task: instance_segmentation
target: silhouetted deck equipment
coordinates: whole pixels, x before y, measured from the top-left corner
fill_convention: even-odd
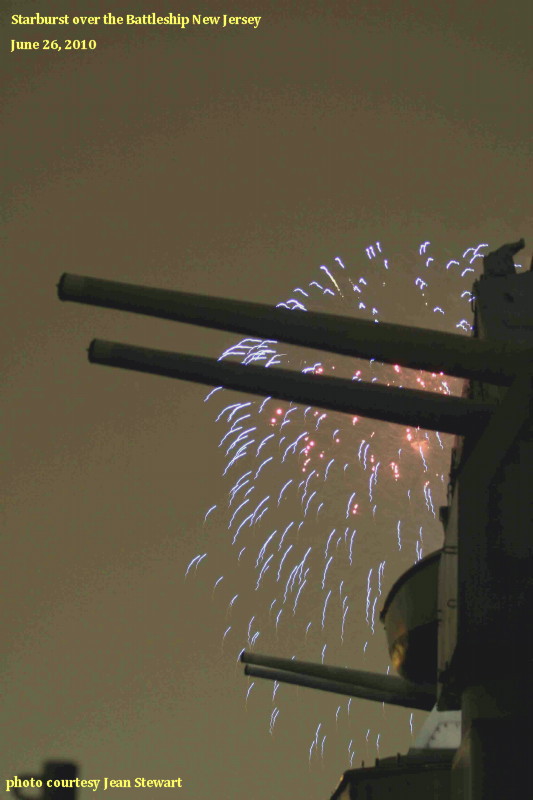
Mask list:
[[[7,790],[20,800],[76,800],[78,794],[77,790],[78,778],[78,766],[73,762],[46,761],[41,775],[22,775],[4,779]]]

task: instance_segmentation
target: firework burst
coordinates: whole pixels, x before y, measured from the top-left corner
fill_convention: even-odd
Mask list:
[[[379,610],[393,581],[414,562],[440,546],[442,538],[437,508],[445,496],[448,477],[450,436],[266,398],[257,400],[218,388],[207,394],[206,401],[217,407],[218,444],[224,459],[219,495],[203,519],[210,545],[192,559],[186,570],[209,581],[213,595],[225,610],[221,644],[233,659],[244,649],[361,668],[373,649],[388,672],[384,638],[376,635]],[[339,256],[323,266],[306,286],[296,287],[279,306],[301,313],[311,309],[379,321],[400,321],[422,327],[470,333],[470,286],[487,244],[469,248],[459,257],[440,260],[431,254],[430,242],[423,242],[409,264],[388,258],[379,241],[367,247],[362,266],[357,272]],[[246,337],[228,348],[220,357],[268,367],[279,365],[316,376],[327,375],[451,394],[460,391],[459,383],[444,376],[340,356],[312,357],[300,348]],[[357,738],[367,753],[370,744],[379,755],[381,731],[361,731],[350,720],[350,700],[338,706],[332,701],[332,719],[319,721],[308,751],[310,761],[323,759],[327,740],[344,736],[350,763],[355,758]],[[278,683],[273,684],[271,716],[265,722],[273,736],[283,717]],[[254,682],[245,689],[247,703],[257,686]],[[224,574],[217,573],[216,564],[225,564]]]

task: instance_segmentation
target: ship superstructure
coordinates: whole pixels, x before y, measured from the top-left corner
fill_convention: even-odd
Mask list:
[[[92,362],[250,392],[457,435],[452,457],[447,505],[439,510],[445,533],[443,549],[425,557],[398,579],[390,590],[381,615],[397,677],[243,652],[246,674],[431,712],[413,748],[404,755],[377,760],[375,766],[346,771],[331,800],[390,797],[459,800],[499,800],[521,796],[531,785],[530,746],[532,741],[533,607],[533,432],[532,427],[533,271],[516,274],[513,257],[525,245],[522,240],[485,256],[483,276],[474,284],[475,320],[473,338],[309,312],[303,315],[259,305],[149,288],[66,274],[58,284],[61,299],[187,322],[461,377],[466,380],[463,398],[324,377],[319,379],[285,370],[248,366],[101,340],[92,341],[88,355]]]

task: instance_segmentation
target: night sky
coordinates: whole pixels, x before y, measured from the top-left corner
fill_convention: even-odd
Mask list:
[[[183,3],[178,7],[156,0],[66,2],[4,1],[2,109],[5,250],[2,355],[5,466],[2,663],[4,748],[0,779],[38,771],[46,759],[75,760],[84,778],[183,778],[182,796],[193,798],[327,798],[350,763],[348,741],[352,739],[353,766],[408,749],[425,715],[354,700],[348,717],[345,698],[281,686],[274,705],[281,711],[271,734],[272,685],[256,685],[245,702],[248,683],[237,660],[251,615],[268,620],[267,591],[254,591],[257,572],[245,562],[237,568],[223,512],[232,482],[220,477],[227,463],[217,445],[226,428],[213,420],[223,406],[215,397],[205,405],[206,387],[88,364],[86,351],[92,337],[218,357],[238,336],[58,301],[55,287],[63,271],[276,305],[342,261],[354,280],[375,274],[365,248],[378,242],[394,269],[394,283],[375,294],[382,320],[452,330],[468,307],[457,298],[473,279],[454,280],[444,266],[481,242],[492,249],[525,236],[527,248],[517,261],[527,266],[531,259],[531,67],[527,3],[336,2],[332,3]],[[366,575],[387,557],[378,609],[394,580],[414,562],[418,511],[406,507],[406,494],[380,483],[382,518],[360,532],[355,572],[336,566],[335,579],[353,583],[353,600],[342,647],[336,628],[324,661],[383,672],[389,662],[380,621],[372,636],[365,618]],[[262,17],[258,28],[140,26],[35,27],[9,25],[10,14],[101,14],[112,13],[232,14]],[[255,651],[320,661],[321,636],[303,646],[297,622],[277,633],[265,621]],[[10,52],[10,39],[70,38],[96,39],[93,52]],[[347,490],[335,479],[325,488],[331,516],[344,529]],[[433,257],[431,305],[426,306],[415,280],[426,264],[418,248],[426,241]],[[365,314],[340,296],[320,298],[313,307],[334,313]],[[323,611],[319,571],[303,607],[316,622]],[[440,523],[429,520],[424,555],[441,545]],[[339,417],[346,459],[355,458],[350,421]],[[280,490],[280,472],[264,469],[265,491]],[[405,548],[395,553],[396,519],[405,519]],[[324,753],[309,750],[318,724]],[[233,617],[226,606],[235,592],[243,595]],[[288,366],[301,370],[304,356],[293,350]],[[317,521],[309,535],[323,541],[328,532]],[[204,562],[184,576],[191,559],[206,551]],[[321,358],[328,372],[335,359],[307,354],[308,363]],[[254,541],[273,529],[265,517]],[[227,392],[229,404],[254,398]],[[395,434],[390,425],[381,436],[384,448]],[[444,473],[450,458],[447,450],[437,464]],[[446,501],[444,482],[434,504]],[[437,302],[448,315],[432,314]],[[133,788],[120,796],[141,797]]]

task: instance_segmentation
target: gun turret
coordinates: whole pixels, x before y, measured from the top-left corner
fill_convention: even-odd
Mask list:
[[[528,736],[516,738],[516,730],[530,732],[532,692],[529,677],[531,658],[531,505],[530,478],[532,463],[532,273],[516,275],[512,256],[524,246],[522,240],[485,257],[485,273],[475,286],[475,338],[307,312],[300,314],[290,310],[64,274],[59,285],[59,298],[231,331],[347,355],[462,377],[480,383],[469,387],[469,399],[252,366],[94,340],[88,355],[92,362],[208,384],[465,436],[460,458],[454,459],[449,504],[441,515],[445,523],[444,549],[426,557],[400,577],[390,591],[382,615],[394,664],[404,677],[378,675],[357,670],[245,653],[246,674],[356,697],[428,710],[437,702],[438,710],[463,713],[463,737],[453,761],[456,787],[470,800],[516,795],[529,780]],[[438,785],[432,781],[430,759],[418,764],[415,775],[424,777],[424,796],[437,789],[439,796],[449,796],[449,755]],[[366,771],[350,771],[333,797],[340,797],[364,784],[370,792]],[[485,385],[511,387],[505,393]],[[385,773],[376,769],[376,782]],[[406,771],[413,765],[407,756]]]

